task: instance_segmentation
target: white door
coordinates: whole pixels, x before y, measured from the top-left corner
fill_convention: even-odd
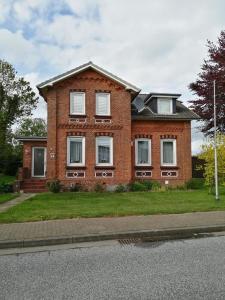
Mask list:
[[[45,177],[46,167],[46,148],[44,147],[33,147],[32,150],[32,177]]]

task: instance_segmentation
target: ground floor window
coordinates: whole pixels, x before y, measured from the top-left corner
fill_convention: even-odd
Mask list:
[[[176,140],[174,139],[164,139],[162,140],[161,141],[161,165],[164,166],[176,166],[177,162],[176,153]]]
[[[151,140],[149,139],[145,139],[141,138],[135,140],[135,162],[136,166],[143,165],[151,165]]]
[[[113,165],[113,138],[111,137],[102,136],[96,138],[96,164],[99,165]]]
[[[85,165],[85,138],[83,137],[68,137],[67,142],[67,164],[71,166],[76,166]]]

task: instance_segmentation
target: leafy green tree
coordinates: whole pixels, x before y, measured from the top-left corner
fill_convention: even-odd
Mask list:
[[[23,118],[19,124],[19,126],[15,131],[15,136],[38,136],[43,137],[47,135],[47,125],[45,119],[41,118],[25,118],[24,120]]]
[[[25,81],[23,77],[18,77],[16,72],[13,66],[9,63],[5,61],[0,59],[0,173],[4,171],[4,165],[10,157],[8,152],[9,148],[7,135],[10,131],[11,126],[20,118],[25,116],[29,116],[32,114],[32,110],[36,107],[38,99],[30,86],[29,82]]]
[[[210,187],[211,190],[214,185],[214,170],[215,172],[214,163],[214,143],[212,139],[210,139],[208,143],[202,146],[202,151],[200,155],[199,154],[199,158],[204,160],[205,161],[204,172],[205,181],[206,185]],[[225,184],[225,134],[221,134],[223,133],[217,135],[217,147],[218,167],[218,173],[219,183],[221,184]]]

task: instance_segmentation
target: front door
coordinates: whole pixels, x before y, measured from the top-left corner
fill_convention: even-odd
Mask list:
[[[44,147],[33,147],[32,150],[32,177],[45,177],[46,165],[46,148]]]

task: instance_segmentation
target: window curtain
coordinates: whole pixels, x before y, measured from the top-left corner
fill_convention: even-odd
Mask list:
[[[149,163],[149,155],[148,142],[146,141],[138,141],[138,164],[143,164],[141,163],[145,164]]]
[[[97,94],[96,103],[96,111],[97,115],[108,115],[108,95],[106,94]]]
[[[82,142],[80,141],[71,141],[70,144],[70,163],[82,163]]]
[[[163,142],[163,163],[172,164],[173,162],[173,142]]]

